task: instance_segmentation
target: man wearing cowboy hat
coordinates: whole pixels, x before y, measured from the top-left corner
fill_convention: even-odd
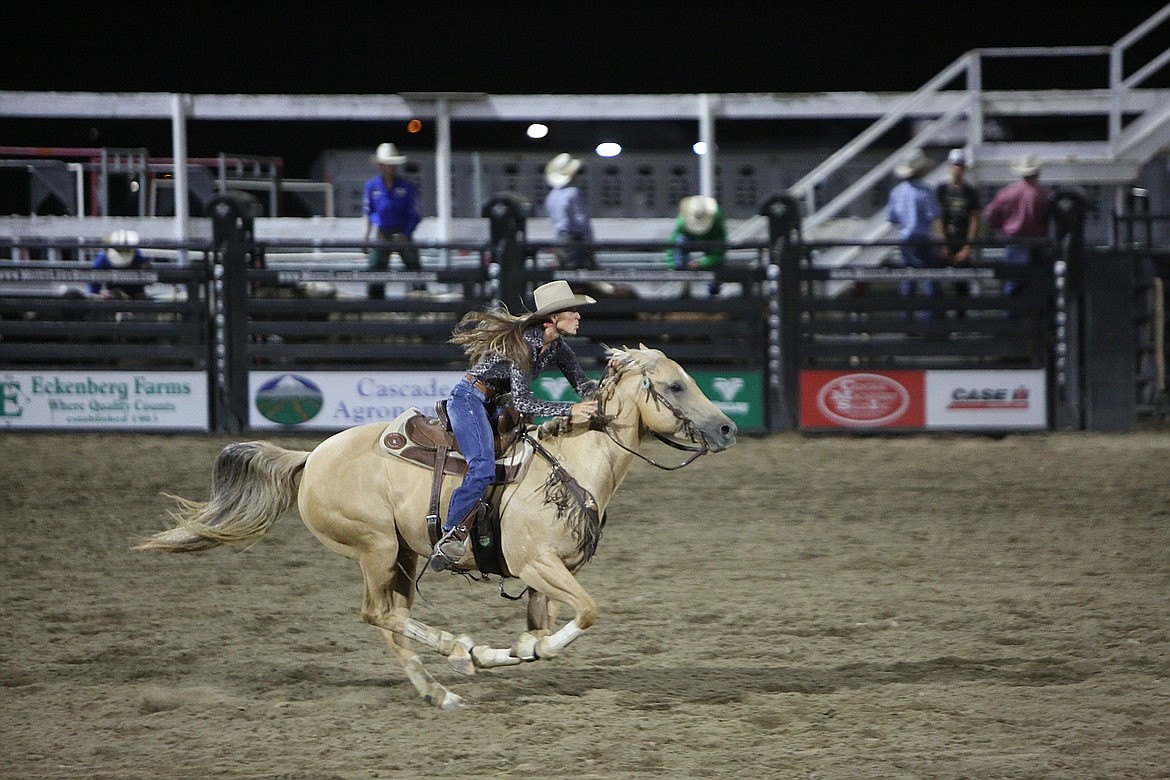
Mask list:
[[[495,476],[494,436],[491,422],[496,418],[500,396],[510,393],[515,409],[522,415],[549,417],[568,417],[574,422],[584,422],[597,413],[597,400],[589,397],[597,391],[597,382],[588,378],[564,336],[576,336],[580,323],[579,307],[597,302],[592,297],[575,293],[565,280],[554,280],[534,289],[535,311],[515,316],[501,303],[466,314],[457,325],[450,341],[462,347],[472,364],[465,376],[452,387],[446,406],[452,429],[469,468],[462,482],[451,494],[447,516],[430,562],[432,570],[446,569],[468,554],[467,535],[484,504],[482,499]],[[533,395],[530,384],[542,371],[556,366],[584,400],[576,403],[543,401]]]
[[[572,183],[581,166],[581,161],[564,152],[551,159],[545,166],[545,179],[551,189],[546,196],[544,205],[557,239],[569,245],[556,253],[559,267],[567,269],[596,269],[596,262],[590,244],[593,240],[590,218],[580,189]]]
[[[903,265],[914,268],[927,268],[936,266],[935,242],[940,241],[943,236],[940,205],[935,192],[922,178],[930,167],[930,161],[921,149],[915,149],[894,168],[895,175],[902,181],[891,189],[888,197],[887,221],[897,226]],[[910,295],[915,292],[916,284],[908,279],[900,283],[900,294]],[[921,284],[921,292],[928,296],[934,294],[934,284],[925,279]]]
[[[725,220],[716,200],[712,197],[696,195],[682,198],[670,240],[675,246],[666,251],[664,259],[667,266],[679,270],[715,270],[723,265],[726,254],[727,229]],[[684,250],[684,245],[691,242],[713,242],[721,245],[704,249],[699,257],[691,258],[691,251]],[[714,280],[707,288],[713,297],[719,293],[720,283]]]
[[[1012,170],[1019,176],[1019,180],[1000,189],[984,209],[983,216],[987,225],[1009,239],[1042,239],[1048,236],[1048,207],[1051,194],[1049,189],[1039,184],[1040,162],[1034,154],[1027,154],[1012,163]],[[1004,262],[1009,265],[1023,266],[1037,260],[1043,255],[1044,247],[1022,243],[1007,243],[1004,248]],[[1020,292],[1019,283],[1009,280],[1004,282],[1004,294],[1017,296]]]
[[[380,173],[366,182],[363,195],[363,213],[367,217],[363,241],[368,241],[373,231],[379,241],[410,242],[421,219],[417,206],[418,190],[414,183],[398,175],[398,168],[406,159],[393,143],[383,143],[378,146],[371,160],[379,166]],[[387,247],[377,247],[371,250],[367,246],[366,250],[369,254],[368,271],[383,271],[388,269],[391,249]],[[417,248],[411,245],[395,248],[408,271],[421,271],[421,264]],[[369,284],[368,299],[381,299],[385,297],[384,284]],[[426,290],[425,284],[415,283],[414,290]]]
[[[135,230],[118,229],[105,236],[106,248],[96,256],[92,267],[96,270],[127,269],[142,269],[150,267],[150,260],[138,249],[139,235]],[[148,299],[144,284],[120,284],[91,282],[89,288],[90,294],[105,299]]]

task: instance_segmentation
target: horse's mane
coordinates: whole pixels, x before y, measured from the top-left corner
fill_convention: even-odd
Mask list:
[[[628,347],[618,348],[605,346],[605,354],[609,365],[614,367],[616,376],[622,374],[629,370],[646,370],[652,367],[662,355],[660,351],[651,349],[640,344],[637,350]]]
[[[590,513],[580,504],[579,497],[567,488],[554,469],[550,473],[544,485],[545,502],[555,506],[557,517],[566,524],[578,546],[579,558],[568,565],[571,571],[593,558],[602,528],[595,513]],[[605,347],[604,352],[608,363],[597,390],[597,395],[604,402],[612,398],[620,380],[626,373],[650,370],[662,356],[662,352],[640,345],[638,349]],[[564,436],[574,429],[565,418],[555,418],[542,423],[537,430],[537,439]]]

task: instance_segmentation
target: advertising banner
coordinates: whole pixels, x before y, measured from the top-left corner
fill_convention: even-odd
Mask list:
[[[0,371],[0,428],[17,429],[114,429],[122,431],[147,430],[209,430],[208,377],[205,372],[171,371]]]
[[[824,429],[973,430],[1042,430],[1048,427],[1046,376],[1044,370],[843,371],[814,370],[800,372],[800,428],[808,430]]]
[[[703,370],[689,372],[705,395],[722,411],[730,417],[741,430],[764,429],[763,392],[763,381],[762,372],[724,372]],[[542,399],[552,401],[576,401],[577,397],[566,379],[558,373],[552,372],[537,378],[533,385],[533,394]],[[592,375],[596,379],[600,375]]]
[[[336,431],[373,421],[390,422],[411,406],[432,415],[435,402],[447,398],[452,386],[463,376],[463,372],[310,372],[253,371],[249,375],[249,427],[254,430],[291,428]],[[764,426],[762,373],[758,372],[728,372],[701,371],[690,372],[703,392],[743,430],[760,429]],[[545,401],[575,401],[578,397],[564,377],[552,370],[537,378],[532,385],[533,394]]]
[[[452,386],[463,376],[462,372],[303,372],[253,371],[249,373],[249,427],[253,429],[291,428],[336,431],[371,422],[389,422],[412,406],[429,415],[434,415],[435,402],[447,398]]]

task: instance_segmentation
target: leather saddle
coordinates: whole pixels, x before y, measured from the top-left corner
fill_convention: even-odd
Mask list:
[[[387,453],[430,469],[436,470],[441,467],[441,473],[462,476],[466,474],[467,464],[451,428],[446,409],[446,400],[440,400],[435,405],[435,416],[427,416],[416,408],[409,409],[388,425],[381,438],[381,445]],[[494,427],[494,447],[497,464],[495,483],[509,483],[514,481],[532,454],[532,448],[514,448],[530,421],[510,405],[500,407]]]

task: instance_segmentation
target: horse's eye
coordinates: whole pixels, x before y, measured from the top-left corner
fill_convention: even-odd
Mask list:
[[[685,388],[680,382],[674,382],[669,386],[670,391],[677,394],[683,392]]]

